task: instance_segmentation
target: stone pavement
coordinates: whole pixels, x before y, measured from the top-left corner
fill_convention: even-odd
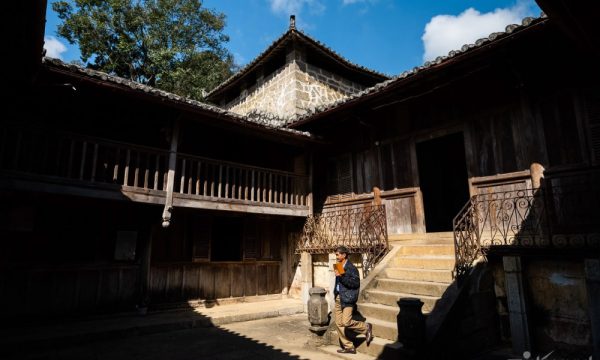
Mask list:
[[[212,308],[192,308],[181,311],[164,312],[142,316],[128,316],[99,318],[50,324],[4,327],[0,328],[0,358],[8,360],[17,359],[79,360],[162,359],[182,360],[189,359],[333,359],[345,358],[361,360],[373,359],[362,354],[341,356],[335,353],[335,347],[328,347],[323,351],[312,346],[311,335],[308,329],[307,315],[302,312],[302,302],[291,299],[213,306]]]

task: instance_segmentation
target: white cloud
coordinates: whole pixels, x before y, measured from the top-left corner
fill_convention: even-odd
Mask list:
[[[343,5],[349,5],[361,3],[374,3],[378,1],[379,0],[342,0]]]
[[[531,2],[519,1],[515,6],[508,8],[499,8],[487,13],[481,13],[474,8],[470,8],[458,15],[438,15],[433,17],[425,27],[424,33],[422,39],[424,46],[424,52],[423,59],[426,61],[445,55],[450,51],[455,49],[459,49],[465,44],[474,43],[477,39],[488,36],[490,33],[503,31],[507,25],[515,23],[520,24],[522,18],[531,14]]]
[[[238,52],[234,52],[233,55],[235,64],[238,65],[242,66],[246,65],[247,61],[247,60],[243,55]]]
[[[53,36],[44,36],[44,48],[46,51],[46,56],[63,60],[61,54],[67,51],[67,47],[61,42]]]
[[[299,15],[302,11],[305,6],[306,6],[311,14],[319,15],[323,13],[325,9],[325,5],[318,0],[268,0],[271,6],[271,10],[276,13],[287,15]]]

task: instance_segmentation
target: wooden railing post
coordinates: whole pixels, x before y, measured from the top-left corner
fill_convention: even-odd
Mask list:
[[[165,203],[162,218],[162,227],[169,227],[172,213],[173,195],[173,191],[175,178],[175,174],[177,158],[177,152],[179,132],[180,125],[178,118],[174,122],[169,153],[168,173],[167,177],[166,194]]]

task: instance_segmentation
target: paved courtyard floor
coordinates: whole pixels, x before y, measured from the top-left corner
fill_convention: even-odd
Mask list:
[[[16,353],[10,354],[3,359],[98,360],[170,359],[174,360],[215,359],[339,359],[339,357],[318,350],[307,345],[310,339],[306,313],[234,323],[212,327],[203,327],[144,335],[132,336],[87,342],[83,344],[52,346],[41,349],[23,349]],[[364,358],[362,354],[357,354],[352,357],[360,360]]]

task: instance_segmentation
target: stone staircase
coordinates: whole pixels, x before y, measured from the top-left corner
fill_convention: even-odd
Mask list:
[[[401,298],[407,297],[418,298],[424,303],[423,312],[428,314],[452,282],[452,271],[455,261],[453,238],[452,232],[430,233],[415,236],[409,240],[389,241],[394,248],[398,247],[393,256],[363,291],[358,306],[358,310],[373,326],[373,331],[375,338],[368,348],[363,341],[358,347],[358,351],[376,357],[384,352],[384,347],[395,342],[398,336],[397,327],[397,316],[399,312],[397,301]]]

